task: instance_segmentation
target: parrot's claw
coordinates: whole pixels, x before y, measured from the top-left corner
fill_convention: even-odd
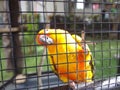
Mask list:
[[[76,90],[77,88],[75,82],[70,80],[69,83],[69,85],[72,90]]]

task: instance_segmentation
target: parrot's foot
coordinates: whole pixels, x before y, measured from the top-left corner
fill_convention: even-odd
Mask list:
[[[76,90],[77,89],[76,85],[74,81],[71,80],[68,82],[70,87],[72,90]]]
[[[69,87],[70,87],[70,90],[72,89],[72,90],[86,90],[85,88],[92,88],[92,86],[91,85],[94,83],[91,81],[91,82],[75,82],[71,80],[69,81]],[[87,89],[88,90],[88,89]],[[93,89],[92,90],[93,90]]]

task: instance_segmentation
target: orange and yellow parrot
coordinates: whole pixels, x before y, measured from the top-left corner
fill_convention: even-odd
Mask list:
[[[67,82],[71,82],[71,81],[75,83],[90,82],[91,82],[94,75],[93,72],[93,64],[92,55],[89,48],[87,44],[84,44],[83,46],[82,39],[82,38],[77,35],[71,35],[68,31],[59,29],[41,29],[36,37],[36,40],[39,45],[43,45],[47,48],[48,52],[47,52],[50,64],[52,65],[52,68],[53,70],[62,81],[66,83]]]

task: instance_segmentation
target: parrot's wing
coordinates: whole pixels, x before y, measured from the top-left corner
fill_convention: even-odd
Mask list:
[[[90,51],[89,47],[86,43],[82,42],[82,38],[80,36],[73,34],[72,36],[73,38],[77,43],[80,47],[84,46],[85,48],[88,52],[87,54],[89,54],[92,58],[92,53]],[[82,45],[82,44],[83,44],[83,45]]]
[[[88,52],[85,56],[86,60],[86,62],[90,62],[88,63],[86,64],[91,67],[92,77],[93,79],[94,75],[94,71],[93,73],[94,69],[94,64],[92,54],[90,50],[88,45],[85,43],[84,47],[85,45],[85,50],[86,48]],[[82,46],[82,38],[80,36],[73,34],[72,36],[73,38],[77,43],[81,48]],[[91,76],[90,75],[90,77],[91,77]]]

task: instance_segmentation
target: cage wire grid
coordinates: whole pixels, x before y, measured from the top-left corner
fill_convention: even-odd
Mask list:
[[[120,16],[120,0],[28,0],[0,0],[0,33],[1,34],[0,41],[1,44],[0,49],[0,90],[74,90],[70,86],[70,82],[65,83],[60,79],[62,78],[56,74],[66,74],[67,80],[71,73],[77,73],[76,74],[76,79],[80,79],[79,78],[78,74],[82,72],[87,72],[90,70],[80,70],[77,68],[75,72],[68,71],[75,68],[71,68],[70,64],[74,64],[79,68],[80,64],[77,57],[79,53],[77,50],[79,44],[85,52],[83,53],[87,58],[87,50],[86,43],[88,45],[92,54],[92,58],[94,69],[94,77],[92,82],[88,83],[85,81],[80,83],[76,83],[76,90],[120,90],[120,60]],[[49,49],[49,45],[44,47],[44,45],[40,45],[36,43],[36,37],[41,29],[45,30],[44,31],[43,35],[46,35],[46,30],[51,31],[51,29],[55,29],[55,33],[49,33],[55,35],[55,39],[56,39],[63,35],[64,38],[59,38],[65,40],[65,42],[55,44],[53,42],[53,50],[56,50],[56,53],[48,53]],[[77,39],[77,35],[82,37],[82,42],[78,41],[74,42],[68,37],[68,33],[69,35],[75,34],[75,39]],[[66,72],[58,73],[57,69],[60,65],[62,66],[66,65]],[[55,57],[56,55],[56,63],[50,63],[50,59],[47,57],[51,57],[54,61]],[[75,55],[73,62],[70,62],[69,55]],[[63,45],[68,48],[64,48],[63,52],[60,52],[61,48],[58,47]],[[73,45],[72,49],[76,52],[70,52],[68,46]],[[87,66],[87,62],[91,63],[90,60],[84,60],[85,66]],[[65,59],[67,60],[60,63],[60,55],[64,61]],[[66,30],[63,32],[57,33],[62,30]],[[50,69],[54,66],[54,70]],[[45,42],[48,40],[45,38]],[[62,55],[65,55],[64,59]],[[87,81],[90,78],[86,78]],[[56,72],[53,71],[56,70]]]

